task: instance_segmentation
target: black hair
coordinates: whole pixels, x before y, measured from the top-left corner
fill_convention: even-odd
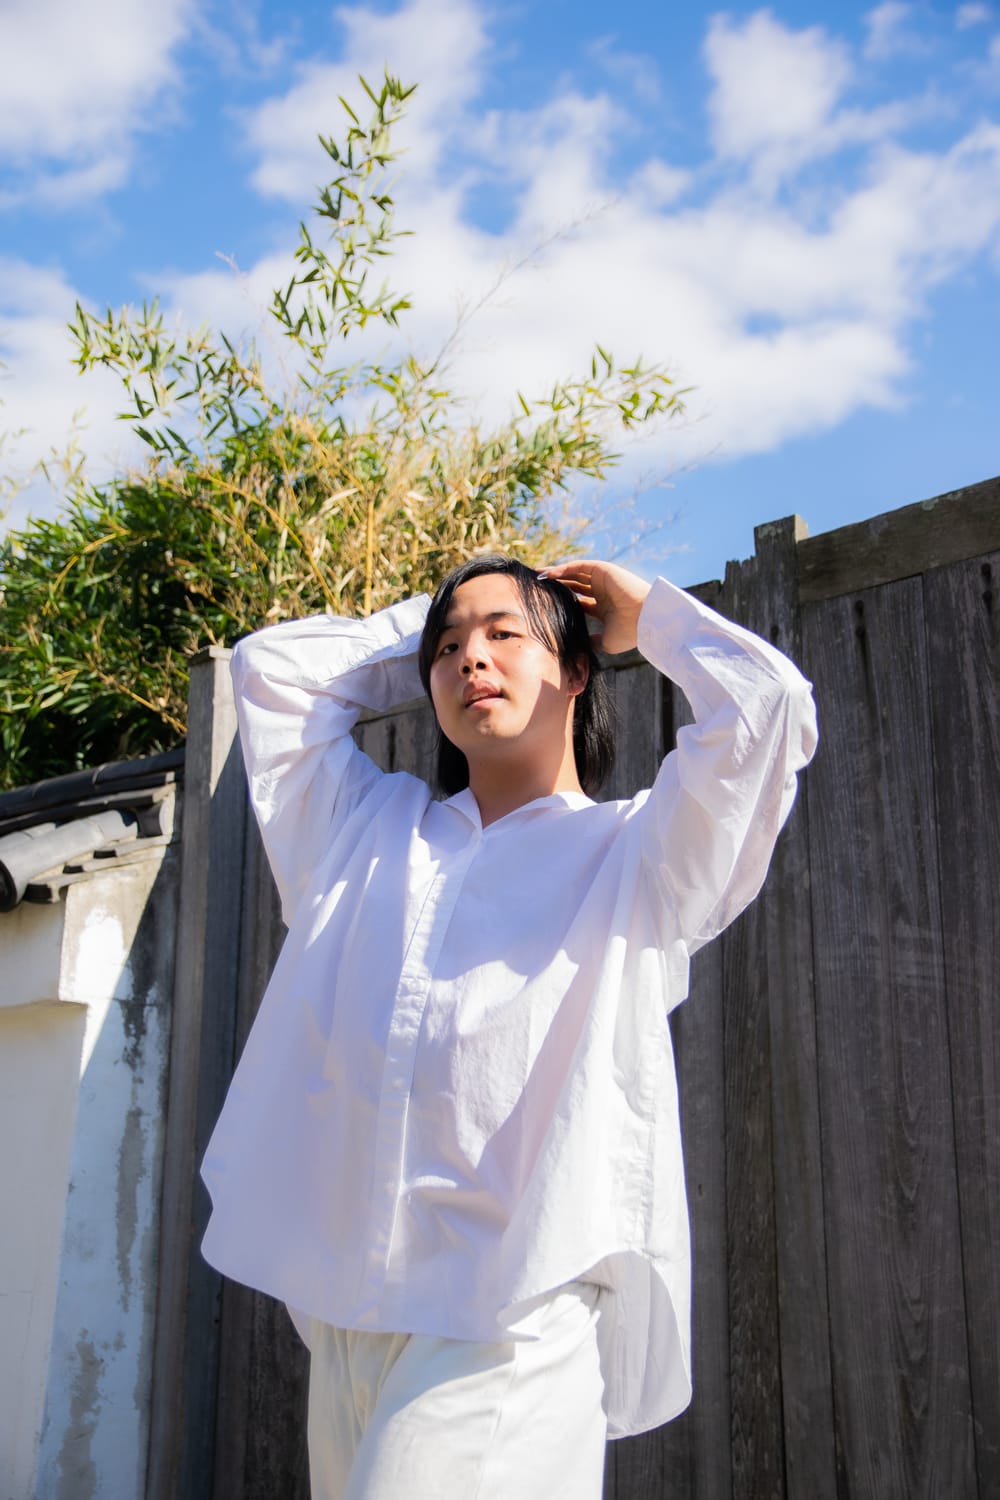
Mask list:
[[[430,697],[430,671],[454,593],[463,584],[482,575],[499,574],[510,577],[517,587],[532,633],[557,657],[565,670],[574,671],[583,660],[587,669],[587,684],[575,700],[573,718],[573,745],[577,774],[584,792],[594,796],[609,775],[614,760],[614,725],[611,698],[599,660],[591,644],[586,615],[572,591],[561,582],[547,578],[517,560],[500,554],[488,554],[465,561],[450,573],[436,590],[421,636],[418,660],[422,686]],[[437,780],[442,791],[449,796],[469,785],[469,771],[466,756],[441,731],[438,724]]]

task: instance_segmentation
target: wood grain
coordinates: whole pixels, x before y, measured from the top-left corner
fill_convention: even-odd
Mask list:
[[[636,656],[633,664],[612,668],[605,673],[613,702],[617,729],[615,760],[611,775],[601,794],[601,800],[625,799],[652,785],[664,753],[662,691],[663,679],[655,669]]]
[[[693,1402],[686,1412],[656,1432],[610,1444],[605,1500],[727,1500],[731,1492],[730,1447],[718,1435],[729,1430],[729,1319],[726,1216],[721,947],[714,944],[697,956],[692,968],[690,997],[670,1017],[677,1069],[686,1178],[691,1217],[693,1284],[692,1317]],[[642,746],[656,745],[657,760],[675,739],[677,729],[691,721],[691,710],[680,691],[653,673],[641,699],[644,723],[653,694],[660,703],[660,726],[654,737],[648,729],[642,736]],[[634,787],[647,784],[654,768],[650,762],[633,768]],[[630,718],[621,718],[619,741],[633,737]],[[618,766],[634,764],[633,755],[623,755]],[[619,672],[619,680],[632,678],[631,667]],[[616,791],[625,796],[627,782]],[[633,684],[633,698],[642,680]]]
[[[947,1029],[943,989],[943,950],[921,582],[912,580],[803,611],[805,655],[820,687],[825,739],[810,776],[810,829],[820,1085],[834,1389],[842,1492],[875,1500],[975,1494]]]
[[[690,997],[670,1017],[678,1077],[686,1181],[691,1225],[692,1271],[692,1402],[688,1410],[661,1431],[670,1485],[664,1495],[692,1500],[729,1500],[732,1490],[730,1371],[730,1321],[726,1183],[723,989],[721,943],[704,948],[692,961]]]
[[[836,1495],[833,1405],[818,1087],[816,1068],[816,1027],[809,864],[808,769],[800,777],[796,804],[778,840],[766,882],[755,906],[760,948],[758,967],[766,977],[774,1220],[780,1354],[780,1396],[784,1436],[784,1487],[791,1500],[833,1500]],[[738,619],[804,667],[798,596],[798,564],[805,526],[797,516],[756,528],[757,556],[729,580],[728,605]]]
[[[804,604],[839,596],[923,573],[926,569],[976,557],[1000,547],[1000,479],[996,478],[962,489],[906,506],[857,524],[817,535],[800,542],[798,560],[800,601]]]
[[[306,1442],[308,1355],[283,1306],[269,1297],[227,1280],[224,1284],[221,1313],[221,1355],[218,1381],[214,1500],[227,1500],[236,1493],[244,1500],[266,1500],[278,1494],[285,1500],[309,1500],[308,1460]],[[285,934],[278,897],[255,821],[248,825],[244,889],[243,940],[236,1013],[235,1048],[237,1059],[248,1036]]]
[[[211,1494],[216,1426],[215,1401],[219,1353],[221,1278],[202,1258],[199,1249],[211,1206],[197,1171],[232,1073],[240,953],[246,828],[249,814],[226,652],[212,647],[192,667],[182,832],[182,861],[161,1215],[160,1258],[147,1493],[149,1500],[201,1500]]]
[[[1000,552],[928,574],[925,588],[939,838],[944,955],[961,1224],[979,1495],[1000,1497],[1000,1079],[1000,688]]]

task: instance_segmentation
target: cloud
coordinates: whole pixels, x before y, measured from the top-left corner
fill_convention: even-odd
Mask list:
[[[89,179],[92,190],[102,191],[121,182],[130,136],[143,124],[149,107],[178,81],[172,54],[187,31],[194,0],[159,0],[154,6],[137,6],[130,0],[93,0],[86,5],[67,5],[60,0],[14,0],[0,11],[0,145],[7,163],[7,202],[35,196],[35,173],[45,164],[38,180],[38,196],[53,207],[78,201]]]
[[[620,355],[667,361],[680,384],[695,383],[688,429],[641,439],[628,463],[653,468],[711,452],[730,458],[830,428],[863,407],[891,408],[905,401],[916,375],[914,336],[933,289],[1000,245],[1000,126],[951,127],[952,143],[919,150],[905,142],[921,106],[882,94],[865,110],[850,102],[871,80],[858,53],[817,25],[795,31],[762,10],[739,22],[716,16],[705,31],[710,138],[702,164],[677,166],[662,145],[622,175],[611,145],[634,126],[634,100],[561,83],[532,108],[474,108],[488,65],[484,16],[472,0],[408,0],[393,14],[340,11],[345,53],[337,64],[317,58],[301,68],[291,87],[243,118],[258,191],[304,205],[324,167],[314,133],[333,127],[332,106],[360,67],[377,76],[384,62],[423,81],[399,136],[404,146],[400,220],[410,230],[387,268],[396,287],[413,295],[414,309],[403,320],[396,347],[433,355],[465,312],[474,311],[452,353],[451,383],[469,395],[465,415],[493,422],[509,414],[516,390],[540,396],[559,378],[587,368],[595,340]],[[48,431],[79,403],[61,329],[73,292],[55,273],[37,273],[43,281],[22,285],[11,305],[33,310],[8,319],[7,347],[15,351],[24,395],[17,418]],[[239,275],[221,266],[191,275],[151,275],[151,289],[164,291],[168,315],[233,331],[260,326],[273,287],[287,277],[292,239]],[[471,190],[502,193],[504,208],[485,229],[470,209]],[[89,443],[110,446],[112,401],[98,397]],[[278,369],[288,349],[273,338],[264,345],[271,368]],[[363,351],[387,343],[385,330],[369,329]],[[59,398],[49,420],[44,404],[50,389]]]
[[[797,32],[783,26],[766,9],[752,14],[742,25],[721,14],[711,19],[705,45],[705,59],[713,85],[708,104],[712,144],[720,157],[744,162],[773,147],[781,147],[813,137],[823,129],[852,79],[853,72],[847,47],[816,26]]]
[[[447,139],[455,133],[476,90],[487,37],[482,15],[472,0],[407,0],[390,15],[377,15],[358,6],[335,12],[345,37],[341,58],[336,62],[314,60],[300,66],[296,83],[286,93],[268,100],[246,116],[246,143],[257,160],[252,179],[259,192],[299,204],[327,174],[328,165],[316,141],[319,134],[339,133],[344,116],[338,97],[343,96],[363,114],[368,103],[357,84],[360,73],[376,88],[386,68],[405,82],[420,84],[408,110],[405,170],[411,183],[432,173]]]
[[[659,71],[651,58],[640,53],[618,49],[614,38],[606,36],[597,39],[588,46],[588,53],[611,77],[622,81],[636,98],[648,106],[656,106],[661,102],[662,90]]]
[[[846,105],[845,99],[858,82],[858,71],[847,46],[816,25],[797,32],[776,20],[768,10],[761,10],[739,25],[725,15],[712,18],[705,43],[705,59],[711,82],[708,104],[712,141],[720,162],[748,172],[748,184],[761,193],[775,194],[804,167],[835,156],[846,148],[877,146],[941,108],[931,90],[922,98],[895,100],[866,109]]]
[[[976,25],[988,23],[991,18],[991,7],[983,3],[965,3],[958,6],[955,17],[956,28],[960,30],[967,29]]]
[[[123,185],[128,176],[129,158],[125,151],[113,150],[98,155],[83,166],[60,171],[36,171],[11,188],[0,187],[0,208],[16,208],[28,203],[63,211],[79,204],[86,204]]]
[[[15,436],[3,452],[4,472],[18,484],[30,481],[37,461],[62,452],[75,427],[79,427],[81,444],[90,457],[89,472],[94,479],[107,478],[138,458],[141,445],[113,415],[121,403],[119,383],[104,371],[95,371],[82,380],[71,362],[73,351],[66,325],[73,314],[78,295],[59,271],[41,269],[19,260],[0,258],[0,419],[0,429]],[[32,484],[27,506],[22,495],[12,508],[12,519],[22,518],[28,508],[51,509],[51,494],[43,482]]]
[[[884,0],[866,15],[865,22],[867,33],[864,54],[867,59],[875,61],[884,61],[899,55],[906,55],[924,51],[924,44],[905,28],[913,7],[900,0]]]

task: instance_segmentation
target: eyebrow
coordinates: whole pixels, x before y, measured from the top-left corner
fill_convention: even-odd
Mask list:
[[[511,609],[502,609],[491,612],[482,618],[488,623],[503,619],[518,620],[527,626],[528,622],[524,614],[519,611]],[[459,624],[453,616],[448,616],[441,627],[441,634],[451,629],[457,629]]]

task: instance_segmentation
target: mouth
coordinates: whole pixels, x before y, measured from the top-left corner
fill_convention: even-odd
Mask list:
[[[463,696],[463,707],[468,708],[477,703],[499,699],[502,695],[499,689],[491,686],[479,685],[479,686],[467,688]]]

